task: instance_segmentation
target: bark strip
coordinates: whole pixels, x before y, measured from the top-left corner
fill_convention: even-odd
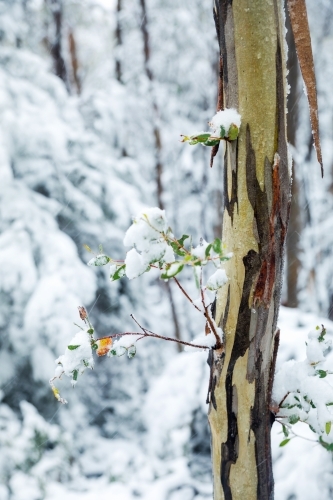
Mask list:
[[[322,178],[323,176],[323,165],[320,141],[318,111],[316,83],[313,56],[312,52],[310,32],[308,22],[306,6],[305,0],[287,0],[287,2],[291,25],[294,37],[296,49],[301,71],[306,90],[310,113],[310,118],[312,129],[312,133],[318,161],[321,167]]]

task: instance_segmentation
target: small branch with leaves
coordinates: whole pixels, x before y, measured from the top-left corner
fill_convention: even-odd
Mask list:
[[[306,344],[306,359],[301,362],[289,361],[283,364],[280,370],[275,375],[271,410],[275,415],[275,420],[281,424],[284,438],[279,446],[285,446],[291,440],[290,434],[295,435],[291,427],[300,422],[306,423],[314,434],[318,437],[317,441],[329,451],[333,451],[333,431],[332,427],[333,417],[331,410],[333,403],[333,387],[327,380],[333,373],[329,368],[327,357],[332,345],[331,340],[326,340],[327,332],[323,324],[321,327],[317,326],[315,330],[309,334]]]
[[[209,123],[212,132],[200,132],[189,136],[181,134],[182,140],[181,142],[188,142],[190,146],[199,144],[212,148],[213,157],[216,155],[220,143],[231,142],[235,141],[238,137],[241,121],[241,117],[237,110],[232,108],[227,108],[217,112]],[[211,161],[211,168],[213,164],[213,161]]]
[[[188,350],[201,349],[223,349],[223,332],[216,324],[212,316],[211,309],[212,300],[209,296],[208,292],[215,292],[227,283],[228,279],[222,264],[231,258],[232,254],[223,252],[221,240],[217,238],[210,243],[201,239],[198,246],[192,248],[192,239],[187,234],[177,239],[168,225],[164,210],[157,208],[149,208],[139,214],[133,219],[133,223],[127,231],[124,240],[124,244],[133,248],[127,252],[125,260],[116,260],[103,253],[103,248],[99,247],[99,252],[87,264],[98,267],[110,264],[110,280],[114,282],[126,275],[130,279],[136,278],[144,273],[154,269],[159,271],[161,280],[173,279],[184,296],[205,319],[205,331],[191,342],[181,340],[157,334],[144,327],[131,315],[141,332],[127,332],[117,333],[100,338],[94,336],[95,331],[84,307],[79,307],[80,318],[84,323],[85,328],[79,326],[80,330],[72,339],[64,354],[56,360],[57,366],[54,377],[50,381],[53,392],[58,401],[62,403],[68,403],[65,399],[61,397],[58,389],[54,386],[54,381],[65,375],[72,379],[72,386],[76,385],[78,377],[88,368],[92,369],[94,365],[93,352],[100,356],[122,356],[127,352],[129,358],[133,358],[136,353],[136,342],[144,338],[152,338],[174,342],[185,346]],[[195,302],[176,277],[181,273],[186,266],[193,268],[196,285],[199,292],[199,297]],[[204,284],[203,273],[203,268],[210,264],[214,266],[215,271]],[[90,248],[85,244],[86,249],[91,252]],[[190,244],[185,244],[188,239]]]

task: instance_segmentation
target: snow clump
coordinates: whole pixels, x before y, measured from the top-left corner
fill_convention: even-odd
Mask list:
[[[228,136],[230,128],[233,125],[239,129],[241,124],[241,116],[236,109],[231,108],[229,109],[225,109],[216,113],[209,124],[213,131],[212,135],[216,137],[221,137]],[[221,128],[225,132],[222,134]]]
[[[72,385],[74,386],[76,383],[77,374],[82,374],[88,367],[92,369],[94,365],[91,344],[91,337],[86,329],[77,333],[71,340],[69,345],[66,349],[65,354],[60,356],[55,362],[58,365],[55,371],[55,377],[58,378],[64,373],[67,377],[72,377]]]
[[[164,263],[171,263],[175,261],[174,252],[163,236],[168,230],[168,224],[164,210],[155,207],[153,208],[148,208],[140,212],[137,216],[133,218],[133,223],[127,231],[124,240],[124,245],[133,247],[127,254],[125,259],[126,269],[126,274],[129,279],[136,278],[148,270],[150,264],[157,262]]]
[[[207,288],[212,291],[216,291],[227,283],[228,279],[227,275],[224,269],[219,269],[212,275],[211,275],[206,284]]]
[[[303,361],[299,362],[292,360],[285,362],[275,376],[273,391],[273,404],[280,408],[276,417],[284,424],[294,424],[299,421],[307,423],[312,431],[318,434],[321,441],[328,443],[333,443],[333,430],[331,424],[333,420],[333,414],[331,410],[333,403],[333,388],[329,380],[332,373],[329,369],[329,364],[326,356],[331,346],[331,340],[325,340],[326,329],[317,327],[316,331],[309,333],[306,351],[307,358]]]

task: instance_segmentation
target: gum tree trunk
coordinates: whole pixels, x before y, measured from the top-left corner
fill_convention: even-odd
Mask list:
[[[222,60],[223,102],[225,108],[236,108],[243,118],[238,140],[227,144],[224,161],[224,206],[222,238],[227,251],[235,254],[225,267],[230,281],[217,297],[216,320],[225,332],[225,352],[214,350],[210,360],[212,375],[209,415],[212,439],[212,453],[214,484],[214,500],[273,500],[273,485],[270,434],[272,419],[270,408],[271,389],[278,342],[277,321],[280,299],[284,248],[290,205],[290,178],[286,134],[286,63],[283,0],[215,0],[214,11]]]

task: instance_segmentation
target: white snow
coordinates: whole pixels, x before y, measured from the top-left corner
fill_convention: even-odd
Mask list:
[[[56,376],[59,376],[60,368],[63,373],[69,377],[73,377],[73,371],[77,370],[81,375],[87,367],[93,368],[94,364],[92,353],[91,343],[90,342],[91,338],[88,332],[84,330],[80,330],[71,340],[68,345],[73,346],[79,346],[73,350],[71,350],[67,347],[65,354],[60,356],[55,362],[56,364],[61,365],[56,368]],[[75,386],[76,380],[72,380],[72,384]]]
[[[226,110],[219,111],[215,114],[211,120],[210,125],[213,131],[213,135],[220,137],[220,127],[222,126],[224,129],[226,134],[228,134],[229,129],[232,124],[236,125],[239,128],[241,124],[241,116],[236,109],[231,108],[227,108]]]
[[[203,239],[201,239],[200,244],[191,250],[192,255],[205,262],[205,252],[208,245],[208,242]]]
[[[209,277],[209,278],[206,285],[208,289],[213,291],[217,290],[223,286],[228,282],[228,278],[224,269],[217,269],[217,271]]]
[[[216,343],[216,339],[212,332],[207,335],[203,334],[199,335],[192,340],[191,343],[196,345],[205,346],[208,348],[214,347]],[[203,350],[199,348],[194,346],[193,347],[189,346],[185,346],[185,351],[191,352],[196,351],[200,351]]]
[[[137,216],[133,218],[133,223],[127,231],[124,240],[124,246],[133,246],[134,248],[127,252],[125,261],[126,267],[126,274],[129,279],[137,278],[146,271],[150,269],[150,264],[159,263],[172,263],[175,259],[174,254],[172,249],[163,236],[168,229],[168,225],[164,210],[156,208],[148,208],[140,212]]]

